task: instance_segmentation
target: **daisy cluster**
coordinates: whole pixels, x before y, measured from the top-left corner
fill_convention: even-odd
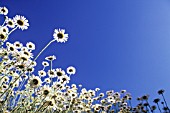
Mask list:
[[[68,34],[66,34],[64,29],[54,29],[53,39],[40,51],[38,55],[34,57],[33,53],[32,53],[35,49],[35,44],[29,42],[25,45],[18,41],[13,43],[7,42],[10,34],[17,29],[26,30],[29,26],[28,20],[24,16],[18,15],[10,19],[7,15],[9,10],[5,7],[0,7],[0,14],[4,17],[4,21],[0,27],[0,113],[50,113],[144,113],[153,112],[156,108],[156,106],[150,106],[148,99],[148,95],[145,95],[137,99],[141,103],[133,108],[131,104],[131,100],[132,98],[130,93],[126,92],[126,90],[122,90],[119,92],[115,92],[112,90],[110,90],[105,93],[99,93],[100,89],[96,88],[93,90],[88,90],[80,85],[73,84],[69,84],[72,75],[76,74],[76,67],[70,66],[65,70],[61,68],[55,68],[53,65],[53,61],[57,58],[54,55],[46,57],[42,64],[43,68],[37,72],[33,71],[37,63],[36,62],[37,59],[46,48],[53,42],[64,43],[68,40]],[[158,102],[161,100],[157,98],[153,101],[158,105],[159,110],[160,108]],[[165,100],[164,110],[170,111],[166,104]],[[163,94],[164,90],[158,91],[164,98]]]
[[[99,87],[94,90],[88,90],[80,85],[77,86],[76,84],[69,85],[70,77],[75,74],[76,70],[73,66],[69,66],[66,71],[61,68],[53,68],[53,61],[57,58],[54,55],[46,57],[44,61],[42,62],[43,68],[36,73],[33,68],[36,66],[36,60],[41,54],[51,43],[55,41],[59,43],[65,43],[68,39],[68,34],[66,34],[64,29],[54,29],[53,39],[40,51],[38,55],[34,57],[33,53],[32,53],[35,49],[35,45],[31,42],[26,43],[25,45],[18,41],[13,43],[7,42],[10,34],[17,29],[26,30],[29,26],[28,20],[24,16],[18,15],[10,19],[7,15],[9,10],[5,7],[0,7],[0,13],[4,18],[4,23],[0,27],[0,40],[1,44],[0,53],[0,111],[8,113],[9,112],[14,113],[41,112],[50,112],[48,113],[57,112],[73,112],[77,113],[82,112],[93,112],[106,111],[114,112],[114,110],[111,110],[112,104],[117,105],[118,102],[122,107],[117,111],[126,110],[126,111],[131,107],[128,107],[127,101],[131,99],[130,94],[123,91],[120,93],[112,91],[108,91],[106,98],[104,93],[98,93]]]

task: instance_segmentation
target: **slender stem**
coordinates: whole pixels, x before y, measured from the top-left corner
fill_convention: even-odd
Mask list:
[[[150,105],[147,99],[146,101],[148,104],[150,111],[153,113],[153,110],[152,110]]]
[[[132,105],[131,100],[129,100],[130,110],[131,112],[132,110]]]
[[[17,26],[11,30],[8,34],[7,36],[8,36],[19,27]]]
[[[168,106],[167,105],[167,103],[163,94],[162,92],[162,96],[166,106],[168,109],[169,113],[170,111],[170,110]]]
[[[20,91],[26,80],[25,78],[20,85],[18,89]]]
[[[5,25],[6,21],[4,21],[2,25],[1,26],[3,27]],[[7,15],[6,17],[5,15],[5,20],[6,20]]]
[[[8,76],[6,74],[0,78],[0,83],[2,79],[6,76]]]
[[[52,69],[52,61],[50,61],[51,65],[51,71]]]
[[[55,39],[54,39],[48,43],[39,53],[35,58],[33,61],[35,61],[42,53],[51,43],[55,41]]]
[[[11,112],[11,113],[15,113],[13,112],[18,109],[21,105],[20,106],[16,106]]]
[[[161,110],[158,103],[156,103],[160,112],[161,113],[163,112]]]
[[[12,85],[10,84],[8,88],[0,95],[0,98],[9,90]]]
[[[35,113],[39,111],[41,109],[45,103],[42,102],[44,101],[46,97],[46,95],[40,103],[40,105],[41,105],[35,112]],[[42,106],[41,103],[43,103],[43,104]]]
[[[52,61],[50,61],[51,66],[50,64],[50,69],[52,72]],[[52,77],[50,77],[51,82],[50,85],[51,87],[52,85]]]
[[[42,113],[43,112],[47,109],[49,105],[48,105],[43,109]]]

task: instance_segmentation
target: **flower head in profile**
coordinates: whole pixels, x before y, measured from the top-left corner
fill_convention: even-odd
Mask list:
[[[24,16],[17,15],[14,17],[14,21],[15,23],[18,27],[18,28],[23,30],[28,29],[29,24],[28,21]]]
[[[0,14],[7,15],[8,13],[8,9],[5,7],[0,7]]]
[[[76,69],[72,66],[69,66],[67,69],[67,73],[70,75],[75,74],[76,73]]]
[[[54,32],[53,36],[55,40],[56,38],[57,42],[62,42],[60,43],[64,42],[65,43],[68,39],[68,34],[65,34],[65,30],[63,29],[55,29]]]
[[[46,60],[51,61],[55,60],[56,58],[56,56],[52,55],[53,56],[49,56],[45,58]]]

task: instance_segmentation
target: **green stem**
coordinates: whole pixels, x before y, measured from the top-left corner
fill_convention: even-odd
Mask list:
[[[33,61],[35,61],[42,53],[51,43],[55,41],[55,39],[54,39],[48,43],[39,53],[35,58]]]

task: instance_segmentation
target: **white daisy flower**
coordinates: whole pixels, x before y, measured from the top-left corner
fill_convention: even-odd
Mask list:
[[[56,110],[57,107],[54,100],[48,97],[45,98],[44,106],[48,106],[48,108]]]
[[[34,61],[32,62],[31,60],[31,66],[35,67],[37,65],[36,61]]]
[[[21,51],[29,51],[27,47],[23,47],[22,46]]]
[[[7,34],[1,31],[0,32],[0,40],[4,42],[8,39],[7,35],[5,35]]]
[[[51,87],[47,86],[49,85],[44,85],[41,91],[42,91],[42,95],[45,96],[49,95],[51,91]]]
[[[3,84],[2,87],[4,90],[8,88],[8,85],[7,84]]]
[[[33,67],[29,67],[28,69],[27,67],[27,72],[31,73],[34,72],[34,68]]]
[[[48,83],[52,83],[51,82],[50,78],[46,78],[45,77],[44,82]]]
[[[69,83],[70,77],[66,76],[68,75],[63,75],[62,77],[61,75],[60,81],[61,79],[61,83]]]
[[[4,82],[9,82],[9,77],[7,76],[6,75],[3,79]]]
[[[9,46],[7,46],[8,51],[13,52],[16,50],[15,46],[13,44],[9,44]]]
[[[58,76],[59,78],[64,75],[65,75],[65,71],[60,68],[57,68],[56,71],[57,78]]]
[[[68,94],[72,97],[70,98],[76,98],[77,97],[77,93],[73,92],[72,92]]]
[[[31,42],[28,42],[26,45],[27,48],[31,50],[35,50],[35,44]]]
[[[95,91],[99,91],[101,89],[99,88],[95,88]]]
[[[19,85],[19,80],[17,80],[13,85],[13,87],[18,87]]]
[[[48,70],[48,74],[50,78],[52,78],[56,77],[56,73],[54,69],[50,70]]]
[[[104,93],[100,93],[99,95],[100,97],[104,97]]]
[[[45,77],[46,76],[46,72],[44,70],[40,70],[39,72],[38,70],[38,75],[42,77]]]
[[[26,79],[24,80],[28,79],[28,77],[25,73],[23,76],[22,74],[23,79]]]
[[[27,61],[29,58],[29,56],[24,54],[21,54],[19,58],[23,60],[23,61]],[[22,52],[23,52],[23,51],[22,50]]]
[[[14,20],[10,18],[7,18],[5,21],[7,26],[11,28],[14,28],[15,26]]]
[[[23,44],[18,41],[17,40],[14,44],[15,48],[17,49],[21,49],[23,46]]]
[[[20,71],[25,69],[26,68],[26,64],[19,62],[18,62],[14,65],[16,65],[16,69]]]
[[[9,46],[11,43],[10,42],[6,42],[6,46]]]
[[[0,7],[0,14],[7,15],[8,13],[8,9],[5,7]]]
[[[64,85],[60,82],[57,82],[54,84],[56,89],[61,89],[63,86]]]
[[[45,68],[46,67],[50,65],[49,64],[47,61],[43,61],[42,64]]]
[[[75,74],[76,73],[76,69],[72,66],[69,66],[67,69],[67,73],[70,75]]]
[[[68,34],[64,34],[65,32],[65,30],[63,29],[55,29],[54,32],[53,36],[55,40],[56,38],[57,42],[62,42],[60,43],[64,42],[65,43],[68,39]]]
[[[33,58],[33,54],[31,52],[27,51],[20,51],[20,55],[26,55],[28,59],[29,58]]]
[[[29,84],[30,82],[30,87],[35,88],[39,87],[40,85],[41,87],[42,82],[40,78],[37,76],[32,75],[34,76],[30,79]]]
[[[126,90],[121,90],[120,93],[122,94],[126,93]]]
[[[8,34],[9,30],[6,26],[2,26],[4,27],[0,26],[0,31],[6,34]]]
[[[76,88],[77,87],[76,84],[72,84],[71,86],[72,88]]]
[[[28,21],[24,16],[17,15],[14,17],[14,21],[15,23],[19,28],[20,29],[25,30],[23,29],[28,29],[29,24]]]

